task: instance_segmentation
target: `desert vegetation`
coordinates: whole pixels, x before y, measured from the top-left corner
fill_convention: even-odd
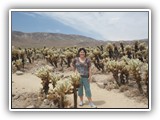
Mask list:
[[[79,87],[80,75],[77,73],[72,72],[71,75],[56,74],[56,70],[63,74],[68,68],[69,70],[72,60],[77,56],[77,52],[79,48],[75,46],[73,47],[55,47],[57,46],[49,47],[45,46],[41,48],[23,48],[12,46],[12,73],[19,71],[27,72],[25,70],[28,66],[33,64],[37,61],[45,61],[44,65],[39,67],[34,73],[34,75],[40,78],[42,87],[39,92],[39,96],[42,101],[46,99],[52,102],[56,107],[61,108],[68,108],[72,107],[77,108],[77,88]],[[140,95],[148,99],[149,91],[149,76],[148,65],[149,61],[148,46],[145,42],[137,41],[132,44],[124,44],[124,41],[117,44],[113,43],[109,43],[101,45],[89,47],[85,47],[87,51],[87,58],[91,59],[92,65],[92,69],[98,72],[93,72],[93,75],[100,74],[106,75],[110,74],[113,78],[110,82],[114,83],[114,87],[111,89],[118,89],[123,92],[129,89],[137,89]],[[74,102],[74,106],[71,106],[71,101],[68,100],[66,96],[73,93]],[[107,84],[107,88],[111,88],[109,82]],[[135,84],[132,87],[131,84]],[[52,85],[52,87],[49,86]]]

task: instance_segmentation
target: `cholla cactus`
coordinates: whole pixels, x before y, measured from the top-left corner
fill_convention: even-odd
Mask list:
[[[55,92],[57,92],[60,97],[60,108],[64,108],[65,107],[64,102],[65,104],[65,95],[71,93],[72,93],[73,87],[71,81],[72,80],[67,79],[63,79],[59,81],[58,81],[54,89],[52,90]]]
[[[120,74],[120,83],[123,84],[128,83],[128,80],[130,68],[129,65],[127,65],[125,61],[120,61],[119,64],[119,68],[120,72],[119,70]]]
[[[144,42],[143,42],[139,44],[139,50],[142,51],[142,50],[146,50],[146,46]]]
[[[96,48],[93,52],[94,55],[99,55],[100,53],[101,52],[97,49]]]
[[[58,50],[54,49],[49,49],[46,53],[45,57],[48,63],[49,62],[53,67],[54,65],[57,69],[58,65],[57,64],[60,57],[59,58]]]
[[[81,77],[79,73],[77,72],[73,73],[71,76],[71,80],[73,87],[74,101],[74,108],[77,108],[77,89],[80,85],[80,81]]]
[[[131,59],[129,62],[130,69],[131,71],[130,70],[131,74],[133,74],[134,77],[138,86],[138,88],[141,94],[142,92],[143,94],[143,90],[140,81],[141,83],[142,78],[141,77],[142,72],[141,69],[142,65],[143,65],[141,61],[137,59]]]
[[[80,75],[78,72],[74,72],[71,76],[72,85],[76,87],[79,87],[80,83],[81,76]]]
[[[50,79],[50,73],[52,70],[53,69],[49,66],[47,65],[45,66],[44,66],[37,70],[35,74],[36,76],[42,79]]]
[[[19,59],[15,61],[14,60],[13,65],[16,65],[14,66],[18,69],[16,70],[21,70],[21,69],[23,66],[22,59]]]
[[[149,93],[148,89],[149,90],[148,86],[149,88],[149,77],[148,68],[148,64],[146,63],[144,63],[142,67],[143,71],[142,78],[144,80],[145,84],[147,87],[146,95],[147,97]]]
[[[74,55],[74,53],[68,50],[64,52],[66,53],[65,54],[67,61],[67,67],[70,67],[71,62]]]
[[[113,52],[114,46],[110,43],[109,43],[106,45],[106,49],[107,51],[112,50]]]
[[[53,101],[54,105],[56,105],[59,109],[59,107],[62,108],[67,108],[71,106],[71,102],[67,99],[67,96],[63,95],[65,96],[60,96],[62,95],[58,94],[59,93],[54,90],[54,89],[52,90],[50,90],[47,97],[49,99],[47,100]]]
[[[113,58],[113,54],[114,46],[110,43],[109,42],[106,46],[106,51],[108,51],[110,59],[111,58]]]
[[[109,52],[107,51],[106,51],[101,55],[103,58],[107,58],[109,56]]]
[[[48,66],[43,66],[45,67],[42,67],[38,70],[37,71],[35,74],[37,77],[41,78],[42,82],[41,83],[43,87],[42,89],[45,94],[47,95],[48,93],[49,88],[49,84],[51,77],[51,73],[49,73],[53,70]]]
[[[132,47],[130,45],[126,45],[125,48],[125,53],[128,57],[129,58],[131,59],[132,58],[131,54],[132,56]]]
[[[12,61],[15,61],[19,59],[20,57],[19,58],[20,50],[15,48],[16,47],[12,47]]]
[[[119,69],[119,65],[118,61],[112,60],[113,61],[109,61],[105,64],[106,66],[106,68],[108,72],[112,72],[113,76],[114,77],[116,82],[118,85],[119,87],[120,85],[120,84],[118,80]]]
[[[62,77],[54,74],[50,74],[50,77],[53,88],[55,88],[55,86],[57,82],[57,80],[58,82],[61,78]]]
[[[53,89],[51,92],[50,90],[47,96],[47,99],[53,102],[55,106],[56,105],[58,107],[60,107],[60,99],[61,101],[60,94],[59,96],[57,92],[53,92]]]
[[[65,79],[59,80],[56,85],[53,91],[57,92],[59,95],[64,96],[65,94],[72,93],[72,90],[73,88],[71,80],[70,80],[66,78]]]
[[[127,65],[125,61],[121,60],[122,61],[118,61],[112,60],[113,61],[109,61],[105,64],[106,66],[106,68],[108,71],[113,73],[113,77],[115,78],[116,82],[120,87],[122,83],[123,84],[128,83],[129,71],[130,70],[128,65]],[[119,74],[120,76],[120,82],[119,79]]]
[[[127,64],[129,64],[130,59],[126,56],[124,56],[120,59],[122,60]]]

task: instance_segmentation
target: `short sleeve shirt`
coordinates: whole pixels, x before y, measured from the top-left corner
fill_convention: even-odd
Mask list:
[[[81,76],[88,77],[89,75],[89,67],[91,67],[91,62],[89,58],[86,58],[85,62],[84,63],[80,62],[79,58],[77,57],[73,60],[72,64],[75,69],[77,69],[77,70],[80,74]]]

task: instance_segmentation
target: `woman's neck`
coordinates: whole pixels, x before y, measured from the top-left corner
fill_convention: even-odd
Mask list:
[[[81,60],[85,60],[85,57],[79,57]]]
[[[85,61],[85,57],[79,57],[80,61],[83,62]]]

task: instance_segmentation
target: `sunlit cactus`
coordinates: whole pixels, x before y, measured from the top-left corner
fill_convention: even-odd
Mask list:
[[[132,47],[130,45],[126,45],[125,48],[125,53],[128,57],[129,58],[131,59],[132,57]]]
[[[143,91],[141,83],[142,78],[141,77],[142,72],[141,68],[143,64],[142,63],[140,60],[136,59],[131,59],[129,62],[130,70],[131,74],[133,74],[134,79],[135,79],[138,86],[138,88],[141,94],[142,92],[143,94]]]
[[[140,51],[145,50],[146,50],[146,44],[143,42],[139,44],[139,49]]]
[[[19,59],[20,57],[19,58],[20,50],[14,47],[12,47],[12,61],[15,61]]]
[[[56,105],[58,107],[60,107],[60,100],[61,100],[60,96],[57,92],[53,92],[53,89],[51,92],[51,90],[48,92],[47,99],[53,102],[55,106]]]
[[[118,46],[114,44],[113,43],[114,49],[114,58],[116,61],[119,57],[119,53],[120,55],[118,48]]]
[[[64,78],[66,79],[62,79],[58,81],[57,81],[56,85],[53,91],[57,92],[59,95],[64,96],[66,94],[72,93],[73,88],[71,80],[68,79],[70,78]]]
[[[54,74],[50,74],[50,80],[52,84],[52,85],[54,89],[56,84],[62,77],[62,76]]]
[[[144,79],[145,84],[147,87],[146,95],[148,98],[149,92],[149,78],[148,65],[147,63],[144,63],[142,67],[143,71],[142,76],[143,81]]]
[[[129,71],[130,70],[128,66],[125,61],[121,60],[122,61],[117,61],[113,60],[111,61],[107,61],[109,62],[105,63],[106,69],[108,72],[112,72],[113,76],[114,77],[116,82],[118,85],[118,86],[122,86],[120,85],[128,83]]]
[[[109,57],[109,53],[110,52],[106,51],[102,53],[104,54],[100,55],[104,58],[108,58]]]
[[[65,95],[68,94],[73,93],[73,87],[71,81],[72,80],[70,80],[66,78],[66,79],[59,80],[56,85],[54,89],[53,90],[53,91],[58,93],[59,96],[60,94],[60,108],[64,108],[65,107],[64,102],[65,104]]]
[[[43,87],[42,89],[45,94],[47,95],[48,93],[49,87],[49,83],[51,79],[51,73],[52,69],[48,66],[43,66],[45,67],[42,67],[36,71],[35,75],[40,78],[41,78],[42,82],[41,83]]]
[[[106,50],[109,51],[110,49],[113,50],[114,48],[114,46],[110,43],[109,42],[106,46]]]
[[[100,53],[101,52],[97,49],[96,48],[93,52],[94,55],[99,55]]]
[[[44,47],[42,53],[45,59],[45,55],[46,57],[48,53],[47,53],[49,49],[49,48]]]
[[[124,84],[128,83],[129,73],[130,69],[129,65],[127,65],[126,61],[123,61],[123,60],[119,62],[119,66],[120,78],[120,84]]]
[[[120,42],[121,51],[124,52],[124,46],[122,42]]]
[[[118,61],[112,60],[113,61],[109,61],[105,64],[106,66],[106,68],[108,72],[112,72],[113,76],[115,80],[119,87],[120,85],[120,84],[118,80],[119,69],[119,65]]]
[[[29,61],[29,63],[32,63],[32,54],[33,52],[31,48],[27,49],[25,49],[25,51],[27,58]]]
[[[72,85],[73,87],[74,101],[74,108],[77,108],[77,89],[80,85],[80,81],[81,77],[79,73],[77,72],[74,73],[70,76]]]
[[[66,51],[65,52],[65,53],[67,61],[67,67],[70,67],[71,62],[73,57],[73,53],[68,50]]]
[[[106,51],[110,52],[109,53],[109,57],[112,58],[113,58],[113,56],[114,46],[110,43],[109,42],[106,46]]]
[[[80,81],[81,77],[79,73],[77,72],[73,72],[75,73],[72,73],[70,77],[71,77],[72,85],[76,87],[79,87],[80,85]]]
[[[22,59],[19,59],[15,61],[14,60],[13,65],[16,65],[14,66],[18,69],[16,70],[21,70],[21,69],[23,66]]]
[[[94,54],[91,52],[92,53],[88,53],[88,57],[92,60],[94,58]]]
[[[139,49],[138,44],[140,43],[137,41],[134,43],[134,48],[135,54]]]

